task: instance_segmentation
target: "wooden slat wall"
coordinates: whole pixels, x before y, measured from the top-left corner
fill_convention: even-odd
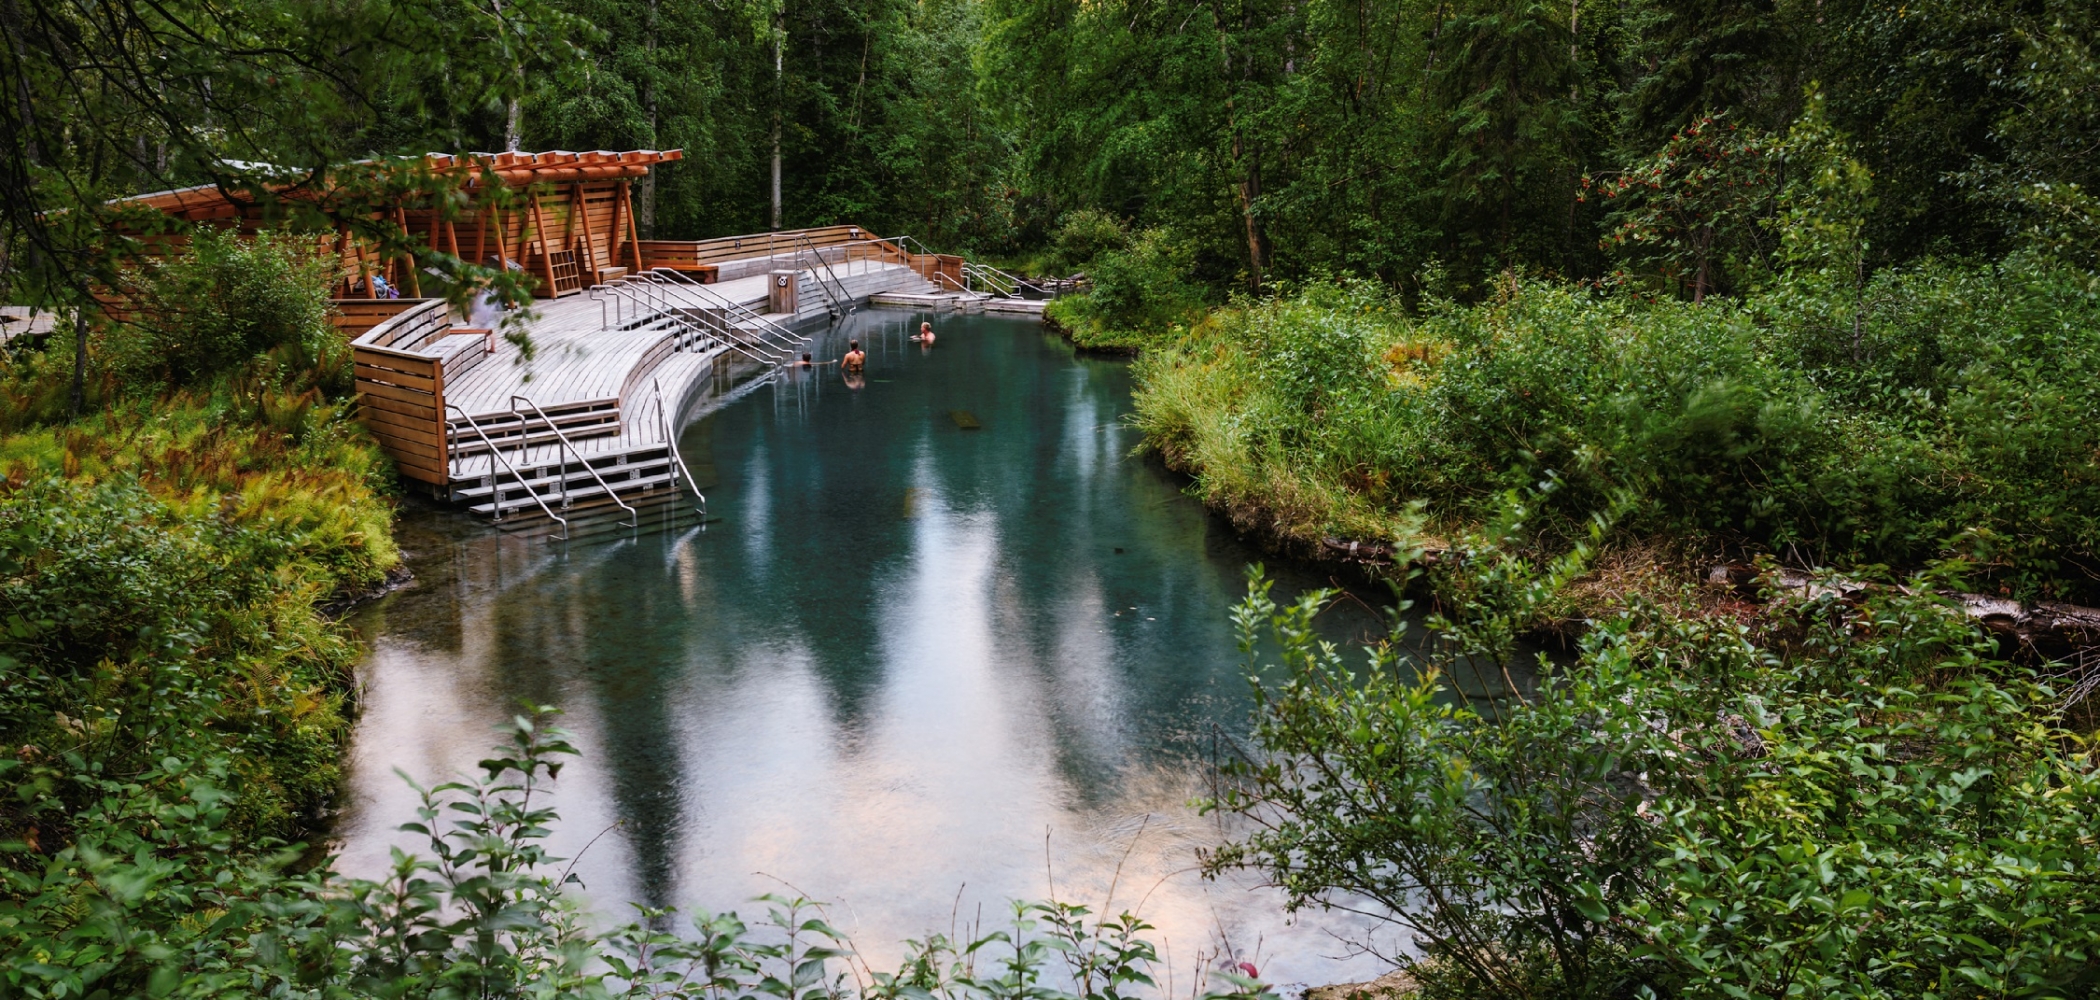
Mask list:
[[[914,271],[939,286],[945,291],[962,287],[964,258],[955,255],[937,254],[911,254],[908,260]]]
[[[826,227],[696,241],[643,240],[641,244],[645,265],[683,270],[699,270],[721,262],[765,255],[771,246],[773,253],[792,254],[798,245],[798,237],[806,234],[813,245],[819,248],[879,238],[867,230],[849,226]]]
[[[371,299],[351,298],[332,300],[331,305],[330,320],[335,327],[354,340],[372,329],[404,312],[434,300],[410,299]]]
[[[416,350],[435,338],[442,336],[453,326],[443,300],[409,300],[406,308],[366,330],[352,345],[360,417],[405,478],[441,485],[449,481],[449,447],[444,399],[445,368],[442,358]]]
[[[426,358],[375,346],[361,345],[353,347],[360,418],[385,450],[395,460],[402,477],[442,486],[449,481],[444,395],[443,363],[437,358]]]

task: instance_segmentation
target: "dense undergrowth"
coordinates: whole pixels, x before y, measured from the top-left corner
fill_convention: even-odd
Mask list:
[[[1063,220],[1048,251],[1021,266],[1027,272],[1084,276],[1084,292],[1051,301],[1045,308],[1045,319],[1082,349],[1116,353],[1135,353],[1166,333],[1197,322],[1212,296],[1186,279],[1192,263],[1187,243],[1165,228],[1131,231],[1126,223],[1102,211],[1078,211]]]
[[[205,239],[196,250],[139,276],[132,322],[97,330],[80,369],[65,337],[11,352],[0,386],[0,798],[0,996],[129,995],[162,991],[168,970],[197,969],[225,933],[223,897],[247,891],[250,872],[285,844],[310,835],[337,791],[354,643],[316,607],[342,594],[371,588],[396,564],[387,460],[347,413],[348,347],[326,320],[326,280],[285,244]]]
[[[1756,295],[1691,303],[1513,277],[1495,299],[1471,307],[1432,300],[1412,311],[1385,293],[1361,286],[1315,285],[1288,297],[1222,309],[1140,361],[1136,415],[1152,446],[1195,476],[1202,496],[1253,526],[1314,545],[1322,534],[1427,544],[1478,525],[1514,490],[1541,486],[1534,525],[1546,546],[1578,536],[1592,515],[1622,505],[1621,537],[1674,536],[1713,550],[1774,552],[1808,565],[1921,565],[1953,550],[1978,558],[1977,572],[2011,595],[2087,600],[2100,596],[2100,361],[2100,277],[2040,256],[2016,256],[2002,261],[1929,263],[1881,272],[1857,290],[1783,281]]]
[[[1404,661],[1398,644],[1376,647],[1360,666],[1317,638],[1311,621],[1329,594],[1277,608],[1258,579],[1237,615],[1244,650],[1265,642],[1281,655],[1258,672],[1255,742],[1220,805],[1252,818],[1256,832],[1207,859],[1213,870],[1246,865],[1265,872],[1301,906],[1341,905],[1389,918],[1417,950],[1408,962],[1420,998],[2079,998],[2100,990],[2100,777],[2090,708],[2068,707],[2058,677],[2002,660],[1960,609],[1933,595],[1967,569],[1951,564],[1844,599],[1837,590],[1768,589],[1759,614],[1688,586],[1598,617],[1572,661],[1542,666],[1543,680],[1530,692],[1497,684],[1515,651],[1513,629],[1587,566],[1589,541],[1541,567],[1520,535],[1470,537],[1468,565],[1439,568],[1432,589],[1469,598],[1428,619],[1429,652]]]

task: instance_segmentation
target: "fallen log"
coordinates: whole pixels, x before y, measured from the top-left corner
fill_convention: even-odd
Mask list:
[[[2100,646],[2100,609],[2055,602],[2024,603],[2004,598],[1971,593],[1943,592],[1943,596],[1961,605],[1966,614],[1998,638],[2009,654],[2044,661],[2059,661],[2077,657]],[[1858,602],[1875,585],[1837,577],[1819,577],[1793,570],[1781,570],[1768,582],[1778,588],[1812,598],[1830,597],[1849,602]],[[1756,597],[1760,576],[1754,567],[1733,564],[1713,566],[1709,572],[1708,583],[1729,586],[1747,597]]]

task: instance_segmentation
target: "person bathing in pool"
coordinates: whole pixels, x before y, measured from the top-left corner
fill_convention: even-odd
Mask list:
[[[864,369],[865,361],[865,353],[861,348],[859,343],[857,339],[849,341],[849,350],[841,360],[845,372],[858,373]]]
[[[922,321],[920,333],[909,339],[929,347],[935,343],[935,335],[929,321]]]

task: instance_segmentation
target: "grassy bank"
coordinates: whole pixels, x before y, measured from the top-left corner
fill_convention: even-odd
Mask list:
[[[1694,304],[1543,282],[1509,282],[1495,299],[1472,307],[1431,300],[1415,310],[1370,289],[1318,285],[1290,298],[1216,310],[1172,346],[1148,352],[1139,365],[1138,419],[1150,445],[1195,477],[1203,498],[1250,525],[1307,548],[1324,535],[1430,544],[1473,530],[1519,501],[1545,547],[1583,537],[1593,516],[1612,511],[1619,540],[1668,538],[1709,554],[1775,553],[1811,565],[1921,565],[1951,551],[1971,556],[1990,588],[2018,596],[2090,601],[2100,596],[2100,401],[2090,388],[2100,369],[2100,281],[2087,272],[2032,256],[1998,262],[1929,264],[1878,274],[1864,288],[1829,292],[1782,283],[1760,294]]]

